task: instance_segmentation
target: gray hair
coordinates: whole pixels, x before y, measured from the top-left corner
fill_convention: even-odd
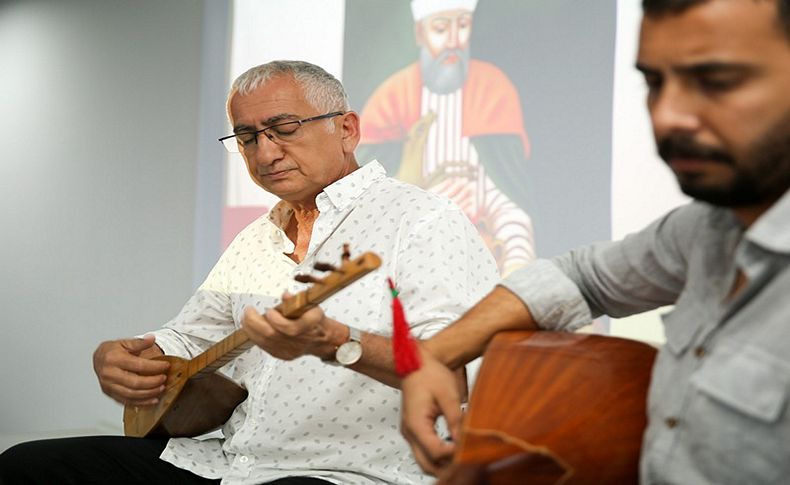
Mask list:
[[[319,112],[324,113],[335,111],[350,111],[347,95],[341,83],[333,76],[317,65],[302,61],[277,60],[251,68],[241,75],[233,82],[228,99],[237,92],[241,95],[247,95],[277,76],[291,76],[301,88],[306,101]]]

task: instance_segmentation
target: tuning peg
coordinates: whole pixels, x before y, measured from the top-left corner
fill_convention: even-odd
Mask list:
[[[307,274],[298,274],[293,278],[297,281],[301,283],[322,283],[322,280],[314,276]]]
[[[327,263],[320,262],[316,262],[313,267],[317,270],[320,271],[324,272],[329,271],[338,271],[338,268],[331,264]]]
[[[341,258],[343,262],[345,262],[349,261],[350,257],[350,247],[348,243],[344,243],[343,246],[343,252]]]

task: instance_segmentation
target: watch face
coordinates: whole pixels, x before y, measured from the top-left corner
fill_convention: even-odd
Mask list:
[[[336,352],[336,358],[337,362],[345,366],[351,365],[357,362],[362,357],[362,347],[360,342],[351,340],[341,345]]]

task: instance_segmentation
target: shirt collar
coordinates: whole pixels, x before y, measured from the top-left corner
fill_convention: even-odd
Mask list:
[[[349,174],[326,187],[316,198],[316,205],[320,212],[326,212],[331,206],[341,211],[362,194],[374,182],[386,177],[386,171],[378,161],[373,160]],[[268,217],[271,222],[284,231],[293,211],[290,205],[281,200],[269,212]]]
[[[281,200],[268,212],[268,218],[273,224],[282,230],[285,231],[287,223],[289,222],[293,211],[292,207],[284,201]]]
[[[386,176],[386,171],[378,161],[374,160],[362,166],[356,170],[326,187],[316,198],[316,204],[318,208],[322,212],[330,208],[330,203],[336,210],[344,210],[376,181],[382,179]]]
[[[787,190],[782,197],[761,216],[755,222],[746,232],[746,237],[755,243],[771,251],[782,253],[790,253],[790,190]]]

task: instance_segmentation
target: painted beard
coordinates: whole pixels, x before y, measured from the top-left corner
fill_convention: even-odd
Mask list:
[[[439,94],[448,94],[455,91],[463,86],[467,76],[469,65],[470,56],[469,49],[451,49],[443,51],[434,59],[426,47],[420,48],[420,64],[423,84],[432,92]],[[444,61],[452,54],[458,55],[458,62],[451,64],[444,64]]]
[[[696,173],[675,173],[681,189],[686,195],[715,205],[734,208],[748,206],[777,200],[790,186],[790,113],[783,120],[750,146],[742,159],[737,160],[726,151],[697,144],[691,137],[683,136],[668,137],[660,141],[658,145],[659,156],[666,162],[674,158],[702,159],[731,167],[732,177],[729,183],[715,185],[703,183],[704,174]]]

